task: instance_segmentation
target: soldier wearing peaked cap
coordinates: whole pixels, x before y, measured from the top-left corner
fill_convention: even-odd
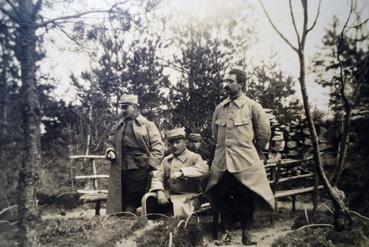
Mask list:
[[[201,156],[186,149],[186,136],[185,132],[182,128],[178,128],[168,131],[165,135],[172,153],[164,158],[158,170],[153,176],[150,191],[151,193],[145,196],[142,203],[145,213],[168,213],[175,216],[184,215],[190,215],[199,204],[196,198],[192,200],[188,199],[189,197],[194,195],[199,192],[198,178],[208,175],[208,166]]]
[[[212,158],[212,154],[214,151],[213,143],[205,143],[201,134],[193,132],[192,132],[188,134],[187,141],[188,139],[187,148],[191,151],[200,154],[201,157],[208,162],[209,166],[211,164]]]
[[[107,205],[107,214],[112,214],[125,211],[134,212],[140,206],[142,197],[146,192],[149,186],[149,174],[158,167],[163,157],[164,147],[160,134],[154,123],[148,120],[140,114],[139,110],[138,99],[137,95],[123,95],[120,100],[121,118],[112,128],[107,140],[105,153],[107,158],[111,160]]]
[[[192,151],[196,153],[198,153],[201,145],[202,140],[202,136],[198,133],[189,133],[187,139],[188,141],[187,148]]]

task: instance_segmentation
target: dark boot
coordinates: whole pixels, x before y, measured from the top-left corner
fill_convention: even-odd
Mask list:
[[[252,236],[251,235],[247,229],[242,229],[242,244],[245,245],[256,245],[257,243],[257,242],[252,240]]]
[[[232,241],[232,239],[231,235],[229,231],[225,231],[224,233],[219,240],[217,240],[214,242],[216,246],[230,245]]]

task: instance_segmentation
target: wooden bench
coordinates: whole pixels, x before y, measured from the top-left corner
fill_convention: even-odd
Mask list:
[[[292,206],[292,210],[295,211],[296,209],[296,196],[305,194],[312,193],[312,199],[314,210],[317,205],[317,200],[318,190],[323,189],[323,185],[319,185],[319,178],[316,172],[313,162],[313,158],[308,158],[300,160],[284,159],[276,161],[270,161],[265,164],[265,167],[269,174],[268,178],[272,188],[276,201],[276,208],[277,206],[277,200],[281,198],[287,197],[291,197]]]
[[[95,215],[98,216],[100,215],[101,202],[107,200],[108,193],[108,189],[100,189],[98,181],[100,179],[108,179],[109,175],[102,174],[98,174],[97,171],[96,160],[106,160],[105,156],[99,155],[73,155],[69,158],[73,161],[77,160],[81,160],[89,165],[92,170],[92,174],[88,175],[80,175],[74,176],[74,180],[87,180],[91,181],[92,185],[92,189],[78,189],[77,191],[80,195],[80,200],[84,203],[95,203]]]

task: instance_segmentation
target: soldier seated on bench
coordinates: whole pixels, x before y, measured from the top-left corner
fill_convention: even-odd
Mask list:
[[[190,151],[186,147],[186,137],[185,132],[182,128],[178,128],[168,131],[165,135],[172,153],[167,156],[163,159],[159,168],[155,173],[152,179],[150,192],[145,195],[142,200],[143,213],[145,214],[158,213],[177,216],[184,215],[189,215],[195,210],[199,208],[200,204],[197,197],[190,198],[200,192],[199,178],[206,176],[208,173],[209,168],[206,162],[202,159],[200,155]],[[153,217],[148,217],[152,219]]]

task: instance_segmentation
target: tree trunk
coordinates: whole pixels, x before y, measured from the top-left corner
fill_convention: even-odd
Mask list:
[[[304,52],[302,48],[300,48],[298,53],[300,64],[300,75],[299,79],[303,101],[304,108],[309,129],[311,135],[313,148],[314,158],[315,163],[318,174],[332,202],[334,209],[334,224],[336,230],[347,230],[351,228],[353,222],[350,213],[346,200],[344,192],[340,190],[335,186],[331,185],[325,173],[320,154],[319,144],[319,140],[314,123],[311,112],[306,88],[305,75],[305,61]]]
[[[36,228],[36,224],[40,219],[37,202],[36,191],[38,184],[38,172],[41,161],[40,132],[40,105],[37,91],[36,74],[36,50],[35,17],[37,14],[32,0],[20,0],[19,4],[20,22],[17,43],[18,52],[17,57],[20,63],[21,69],[21,77],[22,85],[21,89],[23,126],[24,136],[24,151],[19,173],[18,199],[19,207],[18,211],[19,239],[20,246],[39,246],[39,237]]]
[[[91,138],[92,135],[91,130],[92,118],[93,108],[92,103],[91,101],[89,107],[88,111],[88,115],[87,128],[86,148],[85,155],[89,155],[90,154]]]
[[[342,134],[339,146],[337,161],[337,165],[336,166],[331,180],[333,186],[336,186],[339,180],[341,174],[344,168],[344,166],[348,149],[350,138],[351,121],[352,111],[351,107],[347,107],[345,111],[345,115],[344,120],[342,124]]]

